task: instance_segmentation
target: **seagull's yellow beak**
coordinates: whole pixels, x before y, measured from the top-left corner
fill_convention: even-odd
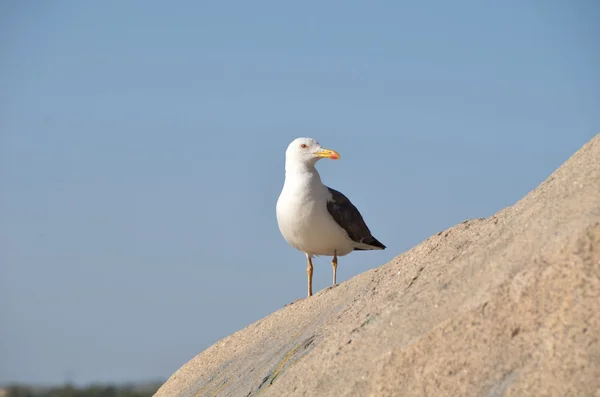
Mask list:
[[[316,152],[317,157],[322,158],[327,158],[331,159],[336,160],[340,159],[340,156],[336,151],[328,149],[323,149],[322,147],[322,149]]]

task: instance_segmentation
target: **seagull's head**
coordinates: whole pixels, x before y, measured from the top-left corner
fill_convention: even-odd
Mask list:
[[[286,161],[290,162],[301,163],[307,165],[314,165],[319,159],[326,158],[337,160],[341,158],[336,151],[324,148],[315,140],[311,138],[298,138],[291,142],[286,151]]]

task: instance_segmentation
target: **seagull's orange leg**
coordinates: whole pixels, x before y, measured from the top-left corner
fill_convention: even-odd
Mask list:
[[[307,255],[307,259],[308,263],[307,265],[308,285],[308,296],[309,298],[312,294],[312,280],[313,270],[312,257],[309,255]]]
[[[337,254],[335,250],[334,252],[334,256],[332,261],[333,273],[333,284],[335,287],[336,283],[336,276],[338,260],[337,259]]]

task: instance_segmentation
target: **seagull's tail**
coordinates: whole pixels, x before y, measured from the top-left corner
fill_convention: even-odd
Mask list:
[[[383,250],[387,247],[372,236],[367,237],[369,238],[364,238],[359,242],[354,242],[354,250]]]

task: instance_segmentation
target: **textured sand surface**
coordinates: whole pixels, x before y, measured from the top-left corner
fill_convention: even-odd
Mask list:
[[[516,396],[600,396],[600,135],[597,135],[538,187],[514,205],[486,219],[469,220],[435,235],[386,264],[282,309],[218,342],[185,364],[161,388],[155,396]]]

